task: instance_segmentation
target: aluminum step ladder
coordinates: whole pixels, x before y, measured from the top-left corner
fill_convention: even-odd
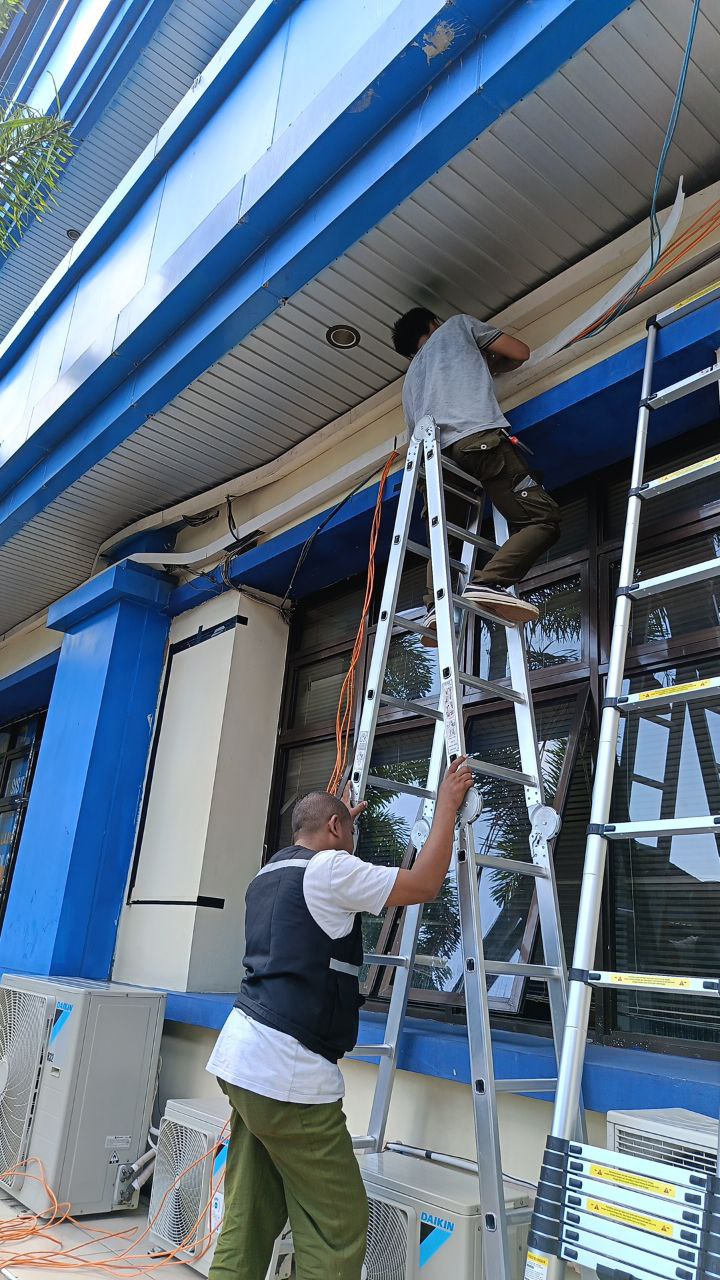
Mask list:
[[[441,454],[439,432],[433,418],[425,417],[417,424],[409,444],[381,600],[378,625],[360,717],[350,778],[355,803],[362,799],[367,787],[419,797],[420,805],[411,840],[416,853],[427,838],[445,760],[464,754],[463,689],[484,690],[511,703],[515,714],[521,768],[517,770],[472,758],[468,762],[478,775],[494,777],[523,790],[531,825],[529,861],[475,854],[472,825],[482,809],[479,793],[471,787],[456,826],[453,860],[457,880],[481,1203],[483,1207],[485,1275],[493,1280],[511,1280],[500,1149],[496,1096],[502,1090],[520,1093],[554,1092],[555,1079],[495,1080],[486,978],[499,974],[539,979],[547,984],[557,1059],[566,1016],[567,980],[550,843],[561,825],[557,811],[544,804],[541,768],[522,626],[505,622],[511,686],[486,680],[460,668],[470,616],[498,623],[498,619],[461,596],[465,585],[471,580],[478,551],[494,552],[498,545],[480,534],[484,499],[480,483]],[[440,693],[437,709],[386,695],[383,688],[393,633],[411,632],[433,637],[423,625],[396,612],[404,558],[408,551],[431,560],[434,582]],[[354,1056],[380,1059],[367,1135],[352,1139],[357,1150],[379,1153],[383,1146],[400,1041],[416,959],[416,949],[423,907],[406,907],[397,954],[376,953],[364,956],[366,965],[391,967],[394,971],[387,1020],[382,1043],[357,1045]],[[544,964],[490,961],[484,958],[479,879],[483,867],[531,877],[536,887],[539,925],[544,951]],[[372,773],[372,753],[380,708],[386,704],[436,720],[425,787],[418,787]],[[421,470],[424,476],[430,535],[430,549],[410,540],[411,519]],[[446,522],[444,493],[450,489],[466,498],[472,514],[467,530]],[[449,557],[447,533],[463,541],[459,561]],[[495,530],[498,543],[507,537],[507,524],[495,511]],[[458,574],[458,589],[453,590],[452,573]]]
[[[720,576],[720,558],[643,580],[634,571],[642,507],[658,495],[720,473],[720,453],[647,482],[644,477],[647,434],[652,413],[667,404],[720,381],[720,362],[654,393],[652,387],[657,335],[661,330],[720,295],[720,284],[650,320],[617,598],[585,856],[567,1016],[551,1134],[546,1148],[531,1230],[525,1280],[560,1280],[569,1261],[586,1275],[641,1280],[708,1280],[720,1277],[720,1182],[717,1176],[686,1171],[661,1163],[588,1147],[573,1140],[580,1093],[592,991],[598,988],[677,993],[718,1000],[720,993],[718,974],[703,976],[610,972],[594,968],[608,842],[620,839],[720,833],[720,814],[610,823],[609,819],[620,721],[642,710],[686,704],[720,694],[720,678],[702,679],[659,689],[623,694],[623,679],[633,601]]]

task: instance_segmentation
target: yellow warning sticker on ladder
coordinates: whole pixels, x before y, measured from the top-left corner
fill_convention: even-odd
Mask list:
[[[667,1238],[672,1238],[676,1232],[673,1224],[650,1216],[640,1212],[605,1203],[597,1199],[587,1198],[587,1208],[589,1212],[627,1226],[651,1232]]]
[[[676,304],[668,310],[668,314],[681,309],[695,301],[699,300],[717,289],[720,281],[716,281]]]
[[[661,1196],[671,1199],[675,1199],[677,1195],[677,1188],[668,1182],[621,1170],[597,1164],[592,1164],[589,1170],[590,1176],[612,1182],[620,1186]]]
[[[548,1270],[549,1261],[547,1257],[531,1249],[528,1253],[524,1275],[524,1280],[545,1280]]]
[[[696,470],[699,470],[720,460],[720,453],[709,457],[700,461],[689,464],[684,467],[667,474],[665,474],[658,478],[664,483],[669,481],[691,473]]]
[[[611,973],[607,976],[613,985],[624,985],[662,987],[668,989],[689,989],[692,981],[687,977],[645,974],[621,973]]]
[[[711,679],[707,678],[700,680],[672,686],[672,694],[682,694],[686,692],[697,690],[700,691],[711,686]],[[669,692],[668,688],[661,687],[641,692],[637,696],[638,702],[643,701],[651,701],[654,699],[665,697]]]

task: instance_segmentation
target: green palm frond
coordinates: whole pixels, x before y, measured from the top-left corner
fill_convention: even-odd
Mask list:
[[[57,114],[47,116],[26,105],[0,101],[0,253],[5,254],[17,243],[28,220],[33,217],[40,218],[54,200],[54,195],[62,169],[72,153],[71,125]],[[0,0],[0,16],[3,4],[10,0]]]

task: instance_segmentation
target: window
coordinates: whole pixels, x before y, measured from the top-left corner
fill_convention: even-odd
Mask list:
[[[4,915],[15,862],[41,734],[43,719],[42,712],[0,727],[0,922]]]
[[[562,495],[563,535],[523,583],[523,594],[539,606],[541,618],[526,633],[546,789],[564,818],[554,854],[566,954],[572,956],[599,716],[603,697],[628,485],[628,463]],[[705,976],[717,970],[715,924],[720,908],[720,847],[715,836],[612,843],[596,962],[606,968]],[[334,717],[360,611],[364,583],[354,579],[300,604],[293,624],[269,838],[274,849],[289,839],[289,811],[298,794],[327,784],[335,760]],[[625,719],[619,739],[613,818],[720,813],[720,698],[673,708],[657,708]],[[628,691],[720,673],[720,578],[635,602],[626,677]],[[597,992],[593,1005],[595,1038],[686,1051],[720,1045],[715,1003],[648,992]],[[720,556],[720,497],[713,479],[654,499],[644,510],[637,562],[641,579]],[[455,888],[450,875],[438,900],[425,909],[411,996],[413,1010],[447,1018],[464,1017]],[[484,871],[482,885],[486,951],[495,959],[542,958],[528,878]],[[433,721],[391,706],[381,710],[372,769],[424,785]],[[381,791],[367,794],[370,806],[360,848],[363,857],[398,866],[410,856],[410,831],[418,813],[418,800]],[[485,808],[474,829],[478,845],[508,857],[527,858],[527,818],[521,794],[487,779],[482,785]],[[415,635],[397,632],[391,644],[385,692],[432,708],[439,694],[436,658]],[[466,730],[469,748],[491,760],[517,766],[512,710],[491,695],[477,691],[467,701]],[[497,977],[490,988],[496,1017],[529,1027],[548,1022],[547,992],[543,984]],[[488,680],[508,679],[505,629],[476,620],[467,628],[475,672]],[[717,426],[705,428],[650,454],[648,475],[659,474],[714,453]],[[397,607],[416,618],[424,611],[425,561],[408,556]],[[402,911],[365,922],[367,949],[397,946]],[[370,1001],[386,1001],[393,971],[369,972],[365,990]],[[376,622],[370,617],[358,682],[361,694]]]

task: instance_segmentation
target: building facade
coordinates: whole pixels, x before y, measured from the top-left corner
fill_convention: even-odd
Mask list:
[[[39,0],[26,6],[0,47],[0,80],[20,98],[52,111],[51,74],[78,141],[55,205],[0,265],[0,962],[5,970],[123,980],[169,991],[161,1098],[212,1093],[203,1065],[241,981],[244,891],[266,855],[286,842],[293,799],[328,782],[335,758],[335,711],[360,616],[378,474],[393,448],[402,455],[401,361],[389,343],[392,320],[414,303],[491,319],[540,350],[568,329],[569,341],[500,384],[502,404],[564,510],[562,537],[522,586],[541,612],[527,636],[546,787],[564,822],[554,851],[567,951],[571,954],[648,317],[714,281],[720,237],[719,23],[702,11],[677,129],[660,187],[662,208],[671,207],[682,175],[685,199],[660,263],[625,312],[583,338],[584,319],[646,252],[649,203],[690,19],[690,1],[474,0],[359,0],[214,0],[200,7],[185,0]],[[597,962],[608,968],[700,974],[716,972],[720,866],[716,837],[620,842],[612,849]],[[610,1108],[680,1105],[717,1115],[719,1034],[712,1003],[655,993],[605,993],[596,1004],[585,1090],[596,1137]],[[406,1141],[471,1156],[469,1080],[457,919],[452,879],[426,913],[389,1132]],[[616,820],[720,812],[720,719],[711,699],[634,718],[619,740]],[[710,579],[635,607],[627,679],[629,692],[720,674],[718,586]],[[720,555],[720,490],[712,478],[656,500],[643,523],[637,570],[646,576]],[[499,976],[491,989],[498,1074],[523,1079],[554,1074],[545,992],[533,984]],[[655,475],[715,453],[719,415],[716,385],[657,413],[648,458]],[[532,958],[538,950],[525,881],[486,873],[486,949],[495,959]],[[658,386],[713,362],[720,340],[720,302],[712,301],[659,335]],[[548,1098],[501,1097],[507,1171],[534,1178],[550,1116]],[[422,784],[432,721],[386,709],[372,764]],[[485,782],[476,835],[486,851],[522,857],[527,837],[524,808],[498,782]],[[413,814],[406,801],[373,794],[361,854],[392,865],[404,862]],[[511,710],[482,693],[468,701],[468,740],[486,759],[513,765],[516,752]],[[429,652],[407,633],[393,640],[390,674],[398,695],[432,706],[438,676]],[[482,624],[473,636],[477,672],[499,681],[507,669],[503,631]],[[375,1066],[347,1064],[350,1127],[363,1131]],[[368,973],[361,1037],[375,1043],[389,992],[383,974]],[[418,559],[404,573],[401,609],[421,610],[425,567]],[[386,487],[379,561],[385,557],[403,457]],[[367,942],[392,945],[399,917],[366,920]],[[326,336],[337,324],[355,329],[360,342],[342,349]],[[363,639],[361,674],[373,646],[374,614]]]

